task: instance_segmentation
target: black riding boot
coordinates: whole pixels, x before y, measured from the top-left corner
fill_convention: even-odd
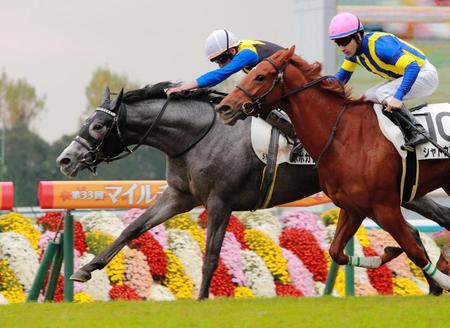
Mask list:
[[[398,109],[393,111],[394,116],[401,116],[396,118],[397,119],[405,137],[405,143],[403,148],[409,151],[413,151],[415,146],[428,142],[426,136],[431,139],[431,137],[425,129],[416,119],[408,109],[404,105]]]
[[[290,153],[289,157],[289,161],[291,162],[295,162],[296,160],[300,155],[303,149],[303,146],[299,139],[296,137],[295,136],[293,147]]]

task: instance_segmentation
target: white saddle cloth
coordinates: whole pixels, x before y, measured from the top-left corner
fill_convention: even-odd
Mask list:
[[[413,114],[419,123],[421,123],[424,127],[437,142],[441,146],[448,151],[450,150],[450,103],[440,103],[438,104],[431,104],[418,110],[413,112]],[[404,143],[404,138],[399,128],[382,113],[383,108],[380,104],[375,104],[374,109],[377,116],[381,131],[384,135],[395,147],[402,158],[406,158],[407,152],[401,149],[401,147]],[[417,160],[444,159],[449,159],[429,142],[416,147],[417,155]]]
[[[251,128],[251,140],[254,152],[263,163],[267,164],[267,158],[270,140],[272,126],[262,119],[258,118],[252,117]],[[289,161],[289,156],[293,146],[287,142],[286,137],[282,134],[280,134],[279,139],[278,153],[277,160],[277,164],[286,163],[294,165],[313,165],[315,164],[313,160],[305,150],[303,149],[299,157],[295,162]]]

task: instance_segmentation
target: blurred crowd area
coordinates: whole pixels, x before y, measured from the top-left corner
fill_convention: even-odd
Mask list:
[[[399,23],[375,24],[365,23],[366,28],[370,30],[374,30],[390,32],[407,39],[416,38],[433,38],[450,40],[450,22],[445,23]],[[338,0],[338,5],[347,6],[391,6],[430,7],[434,8],[441,7],[446,7],[450,6],[450,0]],[[400,11],[398,15],[403,15]]]

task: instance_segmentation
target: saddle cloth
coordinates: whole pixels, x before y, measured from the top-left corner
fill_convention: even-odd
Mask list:
[[[267,157],[269,146],[272,126],[262,119],[255,117],[251,117],[252,120],[251,125],[251,140],[254,152],[263,163],[267,164]],[[293,146],[287,142],[287,138],[281,133],[279,137],[278,155],[276,164],[287,163],[294,165],[314,165],[315,163],[308,153],[303,149],[297,159],[293,163],[288,159]]]
[[[413,112],[413,114],[419,123],[421,123],[424,127],[437,142],[441,146],[448,151],[450,150],[450,103],[439,103],[437,104],[430,104],[420,109]],[[381,130],[384,135],[395,147],[402,158],[406,159],[407,152],[401,149],[401,147],[404,143],[404,138],[399,128],[382,113],[383,106],[375,103],[374,108]],[[449,159],[439,150],[429,142],[416,147],[417,157],[418,160],[442,159]]]

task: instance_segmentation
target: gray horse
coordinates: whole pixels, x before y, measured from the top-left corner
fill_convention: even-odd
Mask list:
[[[122,158],[124,149],[131,153],[142,144],[154,147],[167,154],[166,178],[168,186],[158,201],[125,229],[113,243],[90,262],[72,275],[71,280],[85,282],[91,278],[91,272],[103,268],[126,244],[146,231],[162,223],[177,214],[189,211],[202,204],[208,211],[206,250],[199,299],[207,299],[213,273],[217,267],[220,251],[231,212],[253,210],[258,199],[264,165],[253,152],[250,133],[250,119],[238,121],[233,128],[227,127],[217,120],[211,102],[213,98],[207,91],[200,91],[188,97],[167,101],[164,89],[170,86],[168,81],[120,95],[111,103],[109,88],[105,92],[103,103],[87,120],[76,138],[56,159],[63,174],[74,177],[81,169],[95,170],[96,164]],[[306,197],[320,191],[317,173],[313,166],[280,164],[272,196],[268,206],[271,207]],[[436,222],[446,228],[450,228],[450,209],[437,204],[430,199],[425,197],[404,206]],[[386,249],[383,256],[385,263],[400,254],[398,250],[391,247]],[[428,278],[431,293],[439,295],[443,290]],[[418,232],[411,226],[419,240]],[[128,145],[135,145],[133,149],[129,150]]]

